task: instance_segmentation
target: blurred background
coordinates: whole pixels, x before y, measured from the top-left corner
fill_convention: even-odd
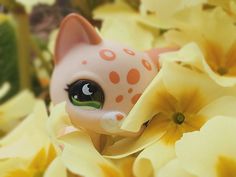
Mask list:
[[[0,0],[0,78],[0,87],[4,87],[7,93],[1,98],[0,96],[0,103],[2,103],[21,90],[28,89],[34,92],[38,96],[46,100],[49,100],[48,89],[53,66],[53,50],[57,31],[63,17],[72,12],[75,12],[80,14],[87,18],[94,26],[100,28],[101,24],[101,20],[94,20],[92,13],[95,8],[106,3],[110,3],[114,0]],[[133,8],[137,8],[139,3],[138,1],[131,0],[126,2]]]

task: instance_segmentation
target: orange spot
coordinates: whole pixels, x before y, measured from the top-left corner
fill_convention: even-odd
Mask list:
[[[127,48],[123,49],[125,53],[129,54],[130,55],[135,55],[135,52],[129,49],[125,49]]]
[[[129,88],[128,91],[128,93],[132,93],[133,89],[131,88]]]
[[[116,102],[119,103],[123,100],[123,96],[121,95],[120,95],[116,97]]]
[[[84,59],[81,63],[84,65],[88,64],[87,63],[86,59],[85,61]]]
[[[146,60],[144,59],[142,59],[142,63],[145,68],[150,71],[152,70],[151,64]]]
[[[136,84],[140,79],[140,74],[138,70],[133,68],[133,69],[130,70],[127,75],[127,80],[129,84]]]
[[[121,114],[117,114],[116,116],[116,120],[120,121],[125,117]]]
[[[132,104],[135,104],[138,100],[140,98],[141,94],[137,94],[133,96],[131,100]]]
[[[104,49],[99,52],[101,58],[105,60],[110,61],[114,60],[116,57],[115,53],[111,50],[109,49]]]
[[[117,72],[113,71],[111,73],[110,71],[109,77],[110,81],[114,84],[115,84],[119,83],[120,79],[119,74]]]

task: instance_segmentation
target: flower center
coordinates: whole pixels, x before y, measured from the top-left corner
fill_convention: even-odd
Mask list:
[[[184,122],[185,118],[184,114],[180,113],[182,112],[176,112],[178,113],[174,113],[172,117],[174,122],[177,124],[182,124]]]
[[[220,156],[216,165],[217,175],[217,177],[235,177],[236,171],[236,163],[235,159],[222,156]]]
[[[217,73],[222,76],[227,74],[228,72],[227,68],[221,67],[220,66],[217,70]]]

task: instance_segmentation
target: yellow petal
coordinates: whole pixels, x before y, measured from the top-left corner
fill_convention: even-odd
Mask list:
[[[196,43],[188,43],[179,50],[180,51],[170,52],[164,53],[160,55],[160,60],[161,66],[164,62],[168,61],[169,62],[182,62],[185,64],[189,65],[193,65],[197,69],[201,70],[202,68],[201,58],[202,59],[204,59],[203,53],[202,52]]]
[[[154,47],[154,41],[159,35],[159,31],[156,24],[158,19],[152,15],[148,15],[143,16],[137,13],[133,8],[123,1],[116,1],[116,2],[108,4],[101,6],[94,11],[94,15],[95,19],[103,20],[101,31],[102,36],[106,39],[110,39],[111,40],[116,41],[122,44],[125,44],[139,50],[146,50]],[[139,36],[138,38],[135,36]]]
[[[232,77],[222,76],[213,71],[205,60],[202,61],[203,65],[203,66],[205,70],[214,81],[220,85],[227,87],[231,87],[236,85],[236,78],[234,77]]]
[[[135,158],[135,157],[130,156],[128,157],[123,158],[114,160],[111,161],[121,170],[124,177],[134,177],[133,170],[133,165]]]
[[[50,116],[47,122],[47,128],[50,136],[54,142],[56,142],[58,137],[62,136],[67,133],[67,131],[66,133],[68,127],[72,127],[72,125],[68,114],[66,111],[65,107],[66,103],[65,102],[61,102],[63,103],[57,104],[54,108],[52,105]],[[76,129],[75,129],[75,130],[79,131]]]
[[[230,117],[218,116],[208,121],[199,131],[185,134],[181,140],[176,143],[176,151],[178,159],[183,166],[184,169],[193,174],[197,176],[206,176],[211,177],[220,176],[219,173],[219,165],[221,165],[226,169],[231,169],[235,173],[236,168],[231,168],[227,162],[232,161],[236,162],[236,140],[235,136],[236,130],[236,117]],[[223,159],[227,159],[229,160],[220,161]]]
[[[59,158],[61,157],[57,157],[50,165],[46,171],[44,175],[44,177],[67,177],[67,172],[66,168],[62,162],[63,161]]]
[[[30,161],[19,158],[9,158],[11,159],[1,160],[0,163],[0,176],[3,177],[1,176],[5,177],[8,173],[9,175],[9,172],[14,171],[19,169],[23,169],[27,168],[27,166],[29,162]]]
[[[236,28],[232,19],[222,8],[216,8],[211,11],[205,11],[197,9],[193,9],[188,15],[188,18],[182,20],[180,24],[181,25],[177,25],[179,30],[171,30],[165,34],[167,40],[171,43],[182,45],[193,41],[197,43],[201,49],[205,57],[199,57],[198,61],[198,65],[195,63],[190,64],[195,67],[199,67],[199,61],[200,63],[200,69],[205,72],[216,82],[220,85],[227,87],[234,86],[236,83],[235,77],[233,77],[235,72],[235,68],[231,65],[227,66],[226,64],[229,60],[233,61],[234,57],[235,50],[230,50],[234,45],[236,38],[235,32]],[[223,69],[229,72],[227,73],[220,73],[220,69]]]
[[[158,0],[141,0],[141,11],[146,12],[156,12],[159,17],[159,18],[163,18],[165,19],[174,15],[178,12],[189,7],[198,5],[203,3],[207,1],[205,0],[201,0],[197,1],[191,0],[185,1],[187,0],[164,0],[166,1]]]
[[[157,114],[167,108],[163,107],[163,103],[167,101],[173,103],[168,105],[168,108],[171,108],[171,106],[180,104],[183,108],[184,105],[188,106],[193,98],[195,99],[194,102],[195,106],[190,106],[195,109],[190,111],[195,112],[203,107],[215,99],[221,96],[227,95],[231,95],[235,96],[236,93],[235,88],[230,88],[226,89],[222,87],[217,84],[206,75],[198,72],[190,68],[179,65],[169,61],[163,63],[161,71],[153,80],[146,89],[123,123],[121,128],[131,131],[137,132],[145,121],[152,119],[155,114]],[[173,110],[168,110],[174,112],[174,107]],[[214,90],[214,92],[211,91]]]
[[[53,108],[50,117],[48,121],[48,127],[51,136],[54,140],[55,144],[62,147],[63,151],[61,153],[61,159],[63,163],[69,170],[75,174],[78,174],[84,176],[114,176],[114,174],[119,177],[120,172],[108,161],[99,154],[94,147],[93,143],[92,143],[89,135],[77,129],[67,132],[66,129],[71,126],[71,121],[70,123],[69,117],[65,110],[65,103],[60,103]]]
[[[122,1],[117,1],[114,3],[109,3],[101,6],[97,8],[93,11],[94,17],[96,19],[100,19],[100,20],[120,18],[120,17],[127,18],[125,17],[129,16],[129,18],[135,17],[135,10],[126,3]]]
[[[138,23],[136,21],[125,18],[126,19],[120,18],[116,18],[114,19],[110,19],[104,20],[102,26],[101,30],[101,34],[105,39],[109,39],[109,40],[118,42],[122,44],[126,45],[138,50],[146,50],[152,48],[152,44],[154,40],[154,36],[152,32],[147,28],[146,28]],[[137,39],[137,35],[139,36]]]
[[[175,159],[170,161],[167,164],[161,168],[158,174],[158,177],[197,177],[189,173],[183,169],[180,163],[177,159]]]
[[[224,9],[228,9],[226,8],[229,7],[229,4],[231,0],[208,0],[208,3],[214,5],[220,6],[224,8]]]
[[[214,117],[218,115],[225,116],[236,117],[236,111],[235,107],[236,103],[236,97],[230,96],[224,96],[215,100],[209,104],[204,107],[199,113],[200,114],[210,118]]]
[[[167,127],[165,126],[165,122],[160,121],[160,119],[153,119],[149,124],[149,125],[139,137],[135,138],[125,138],[118,141],[113,144],[113,145],[105,147],[102,153],[105,157],[114,158],[120,158],[125,157],[141,150],[158,140],[165,134],[166,130],[163,128]]]
[[[40,3],[45,4],[51,5],[56,1],[54,0],[15,0],[25,6],[26,9],[28,13],[30,13],[33,7],[38,4]]]
[[[206,104],[221,96],[230,95],[234,97],[236,93],[235,88],[228,88],[226,89],[217,84],[206,75],[202,73],[197,72],[194,70],[184,67],[181,66],[177,64],[169,62],[165,62],[162,69],[163,73],[163,81],[165,84],[166,88],[168,92],[175,96],[177,100],[180,100],[184,92],[188,92],[188,90],[196,90],[202,95],[203,103]],[[211,91],[214,90],[214,92]]]
[[[32,112],[33,109],[36,102],[36,100],[32,93],[31,92],[26,90],[21,92],[9,100],[5,103],[1,105],[0,106],[0,129],[1,129],[7,132],[8,131],[12,129],[22,118]]]
[[[218,116],[217,107],[211,107],[205,108],[207,105],[221,96],[228,95],[235,95],[235,88],[224,88],[218,85],[207,76],[207,75],[171,62],[165,62],[159,75],[153,80],[129,114],[127,118],[122,126],[132,131],[138,130],[147,120],[151,120],[148,126],[141,136],[133,139],[125,138],[120,140],[109,146],[105,147],[103,154],[112,158],[120,158],[139,151],[148,146],[156,141],[162,141],[167,144],[173,145],[185,132],[197,130],[205,123],[205,121],[211,118],[209,114],[204,114],[204,111],[213,112]],[[175,124],[171,118],[173,113],[182,111],[187,115],[186,122],[179,126],[180,125]],[[235,102],[230,99],[228,100],[230,101],[224,104],[220,100],[221,106],[230,105]],[[236,114],[231,110],[227,113],[232,115]]]
[[[0,141],[1,148],[0,149],[0,159],[14,157],[30,158],[34,156],[43,146],[47,147],[50,143],[46,130],[46,120],[48,119],[47,112],[45,105],[42,101],[38,101],[35,106],[34,111],[10,133]]]
[[[3,83],[0,87],[0,99],[3,98],[10,89],[10,84],[7,82]]]
[[[101,177],[99,176],[104,177],[115,176],[119,177],[121,174],[114,165],[104,158],[97,152],[92,143],[90,137],[86,134],[82,132],[73,132],[62,137],[58,140],[64,145],[63,151],[61,155],[61,158],[66,167],[72,172],[79,175],[83,176],[94,177],[94,176]]]
[[[57,155],[57,153],[55,148],[51,143],[48,149],[47,158],[45,165],[45,167],[48,167],[50,163],[54,160]]]
[[[138,156],[134,163],[134,174],[138,177],[147,177],[151,175],[153,173],[154,176],[157,176],[158,173],[160,168],[166,164],[169,161],[174,158],[175,158],[175,153],[174,146],[170,146],[165,144],[167,143],[162,143],[162,141],[159,141],[157,142],[143,150]],[[151,161],[149,162],[151,163],[147,163],[147,160]]]
[[[152,118],[155,114],[156,113],[154,109],[156,100],[154,100],[161,90],[165,89],[162,79],[162,71],[158,73],[158,74],[152,81],[146,89],[138,101],[128,115],[124,121],[121,128],[127,130],[135,132],[138,132],[143,123],[144,123]],[[138,111],[138,115],[137,113]]]
[[[39,171],[43,169],[44,169],[44,167],[46,160],[47,156],[46,158],[46,151],[43,147],[35,156],[31,162],[29,166],[29,168],[31,168]]]
[[[199,44],[200,45],[202,45],[202,40],[205,39],[216,42],[218,44],[223,47],[224,50],[230,47],[230,45],[234,42],[235,38],[235,34],[232,32],[236,30],[235,29],[232,18],[228,15],[225,12],[225,11],[220,8],[216,8],[211,11],[205,11],[201,9],[203,8],[191,8],[191,10],[187,10],[180,15],[178,16],[177,20],[179,21],[176,25],[177,29],[178,27],[180,32],[175,34],[182,34],[182,36],[185,42],[184,44],[191,42],[195,42]],[[170,37],[171,42],[176,42],[180,43],[182,41],[175,41],[175,37],[172,41]],[[181,40],[183,39],[179,38],[177,38]],[[186,37],[187,35],[188,39]]]
[[[221,8],[216,8],[211,12],[209,13],[202,11],[204,20],[201,20],[201,23],[203,24],[199,24],[203,34],[207,39],[215,42],[221,46],[223,50],[225,50],[229,49],[229,48],[235,40],[236,38],[236,34],[234,33],[235,29],[235,26],[233,21],[231,17]]]
[[[32,175],[26,171],[24,170],[22,170],[18,169],[20,170],[15,170],[11,172],[10,172],[4,177],[31,177]]]

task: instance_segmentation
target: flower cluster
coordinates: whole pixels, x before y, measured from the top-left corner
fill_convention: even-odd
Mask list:
[[[65,109],[65,103],[52,106],[48,111],[43,101],[35,98],[29,91],[22,92],[0,106],[0,132],[2,137],[0,141],[0,177],[77,177],[81,176],[90,177],[149,177],[153,176],[164,177],[234,177],[236,173],[236,70],[236,1],[232,0],[140,0],[139,9],[132,8],[125,0],[115,0],[115,2],[101,6],[94,11],[94,18],[102,20],[101,35],[106,38],[125,43],[137,49],[146,50],[158,47],[175,47],[179,50],[161,54],[159,58],[161,70],[148,86],[138,101],[134,106],[122,124],[121,129],[132,132],[136,132],[146,125],[139,137],[102,136],[99,148],[94,146],[91,134],[82,129],[78,129],[73,126]],[[0,89],[0,98],[9,91],[6,83]]]

